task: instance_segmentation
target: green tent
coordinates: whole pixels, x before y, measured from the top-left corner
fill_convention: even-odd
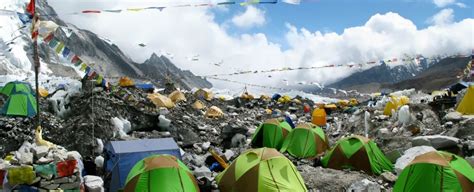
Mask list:
[[[307,190],[302,177],[291,161],[276,150],[272,148],[261,148],[249,150],[243,153],[226,169],[215,178],[221,192],[301,192],[306,192]]]
[[[37,107],[35,97],[30,93],[19,92],[11,95],[9,97],[0,112],[1,114],[9,116],[19,116],[32,117],[36,115],[37,111]]]
[[[474,170],[466,160],[456,155],[447,152],[437,151],[433,151],[418,156],[402,171],[397,180],[394,187],[394,192],[423,191],[437,192],[446,191],[463,191],[470,192],[474,191]]]
[[[280,152],[288,151],[289,154],[295,157],[300,158],[313,158],[321,155],[329,149],[328,139],[323,130],[319,127],[313,124],[307,123],[305,124],[300,124],[296,126],[285,140],[281,149]]]
[[[290,125],[285,121],[280,121],[277,119],[270,119],[265,122],[258,127],[253,136],[252,139],[251,143],[253,148],[265,147],[274,148],[278,150],[280,149],[286,136],[290,133],[292,129]]]
[[[362,170],[369,174],[374,174],[378,175],[386,171],[393,171],[393,164],[387,159],[383,153],[372,140],[361,136],[351,136],[349,137],[343,138],[337,142],[335,146],[322,158],[322,164],[324,167],[342,170],[345,169]]]
[[[0,91],[0,93],[8,96],[12,95],[12,94],[21,92],[25,93],[29,93],[35,95],[32,88],[30,84],[26,82],[13,81],[6,84]]]
[[[142,192],[184,192],[198,192],[199,188],[195,179],[190,170],[179,160],[175,157],[170,155],[153,155],[142,160],[136,163],[130,171],[126,180],[126,184],[124,190],[126,192],[133,192],[137,191]]]

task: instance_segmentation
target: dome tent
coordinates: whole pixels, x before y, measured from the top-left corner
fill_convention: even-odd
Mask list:
[[[290,125],[285,121],[281,121],[277,119],[269,119],[259,126],[255,132],[252,138],[251,143],[253,147],[265,147],[274,148],[278,150],[280,149],[287,135],[290,133],[292,129]]]
[[[394,166],[377,146],[373,141],[365,137],[359,136],[352,136],[340,139],[335,145],[322,159],[322,163],[323,167],[331,168],[336,169],[344,169],[348,168],[356,170],[362,170],[369,174],[374,174],[378,175],[386,171],[392,171]]]
[[[329,147],[328,139],[323,130],[319,127],[309,123],[301,124],[297,125],[295,129],[293,129],[286,139],[280,151],[283,152],[288,151],[289,154],[295,157],[302,158],[313,158],[323,154]]]
[[[126,192],[135,192],[133,191],[148,192],[154,191],[159,192],[179,192],[183,191],[190,192],[198,192],[199,188],[195,179],[190,170],[182,162],[172,155],[152,155],[136,163],[130,171],[127,177],[126,184],[124,190]]]
[[[417,191],[474,191],[474,170],[466,160],[456,155],[447,152],[437,151],[432,151],[418,156],[406,167],[404,169],[399,176],[394,186],[394,192]]]
[[[272,192],[276,191],[285,192],[306,192],[307,190],[303,180],[300,174],[291,161],[276,150],[271,148],[261,148],[249,150],[243,153],[226,169],[215,178],[221,192],[231,192],[235,191],[250,192]]]

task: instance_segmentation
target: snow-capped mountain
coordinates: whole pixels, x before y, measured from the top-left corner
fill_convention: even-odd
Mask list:
[[[68,48],[96,71],[113,81],[122,76],[129,76],[133,78],[154,82],[160,86],[164,86],[165,74],[175,81],[177,87],[189,89],[196,87],[211,87],[212,85],[204,79],[196,76],[188,71],[183,71],[179,69],[169,60],[163,56],[158,57],[154,55],[143,64],[136,63],[125,54],[115,45],[109,40],[100,37],[92,32],[80,29],[71,24],[67,24],[59,18],[53,8],[48,5],[47,1],[37,1],[36,11],[41,15],[40,20],[46,20],[53,21],[60,26],[54,33],[54,36],[64,43]],[[30,36],[31,24],[23,25],[18,16],[17,11],[23,13],[28,0],[2,0],[0,4],[0,24],[0,75],[8,75],[23,79],[24,78],[31,78],[33,75],[32,52],[32,42]],[[39,51],[41,63],[41,67],[40,72],[42,77],[54,76],[79,77],[83,74],[67,60],[56,54],[54,50],[39,40]]]

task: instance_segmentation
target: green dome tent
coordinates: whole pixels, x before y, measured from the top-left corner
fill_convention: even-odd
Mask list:
[[[137,191],[142,192],[198,192],[199,188],[195,179],[190,170],[179,160],[175,157],[170,155],[153,155],[142,160],[136,163],[134,167],[129,172],[124,190],[126,192],[133,192]]]
[[[312,124],[307,123],[305,124],[301,124],[296,126],[285,140],[282,147],[281,152],[289,151],[287,152],[294,157],[303,158],[313,158],[322,155],[329,148],[328,139],[323,130],[319,127]]]
[[[292,129],[290,125],[285,121],[280,121],[276,119],[270,119],[265,122],[258,127],[253,136],[251,141],[252,147],[258,148],[261,147],[265,147],[274,148],[278,150],[280,149],[286,136],[290,133]]]
[[[216,177],[217,183],[221,192],[288,192],[306,192],[307,190],[303,180],[300,174],[294,166],[291,161],[276,150],[272,148],[260,148],[249,150],[242,154],[225,170]]]
[[[1,110],[0,113],[4,115],[11,116],[20,116],[31,117],[35,116],[37,112],[37,108],[36,101],[34,97],[31,93],[17,92],[19,93],[15,93],[11,94]]]
[[[438,151],[433,151],[418,156],[402,171],[397,180],[394,187],[394,192],[423,191],[437,192],[440,191],[463,191],[470,192],[474,191],[474,170],[468,162],[464,159],[451,153]]]
[[[339,169],[339,170],[348,168],[356,170],[362,170],[369,174],[374,174],[378,175],[386,171],[393,171],[393,164],[387,159],[383,153],[372,140],[361,136],[351,136],[349,137],[343,138],[337,142],[335,146],[322,158],[322,165],[328,168]]]
[[[0,93],[1,93],[7,96],[11,96],[13,94],[21,92],[35,95],[32,88],[30,84],[26,82],[13,81],[6,84],[0,91]]]

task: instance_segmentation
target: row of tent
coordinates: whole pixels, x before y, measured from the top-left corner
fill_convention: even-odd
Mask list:
[[[275,149],[271,148],[260,148],[248,150],[240,155],[222,172],[215,179],[220,191],[225,192],[245,191],[248,192],[266,192],[287,191],[304,192],[308,191],[301,175],[291,161]],[[394,186],[393,191],[398,192],[421,191],[474,191],[474,170],[466,160],[456,155],[447,152],[437,151],[433,151],[418,156],[401,172]],[[199,187],[195,178],[189,168],[175,156],[169,155],[152,155],[141,160],[136,163],[128,174],[124,188],[124,192],[141,191],[155,191],[178,192],[184,191],[191,192],[199,192]]]
[[[333,148],[329,148],[329,141],[323,130],[319,127],[309,123],[301,124],[297,125],[293,130],[286,121],[280,121],[276,119],[270,119],[258,127],[252,138],[251,143],[253,147],[265,147],[274,148],[282,152],[287,152],[291,155],[298,158],[304,158],[313,159],[325,155],[322,159],[323,166],[336,169],[352,168],[358,170],[362,170],[371,174],[380,174],[386,171],[392,171],[393,167],[392,163],[385,156],[372,140],[361,136],[353,136],[344,138],[338,141]]]

